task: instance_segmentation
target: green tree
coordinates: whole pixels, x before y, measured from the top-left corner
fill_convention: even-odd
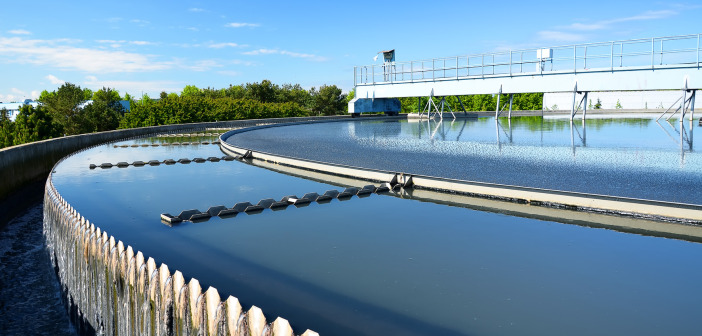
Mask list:
[[[120,102],[120,97],[118,91],[108,88],[103,88],[95,92],[93,96],[93,102],[85,106],[81,111],[81,133],[98,132],[117,129],[119,125],[120,116],[126,112]]]
[[[80,106],[85,100],[85,93],[80,87],[70,83],[64,83],[57,91],[50,93],[40,95],[40,100],[47,108],[56,123],[60,125],[65,133],[70,135],[79,134],[81,128],[80,111]]]
[[[46,108],[40,105],[36,108],[30,105],[23,105],[20,109],[18,114],[14,123],[13,144],[16,145],[57,137],[61,134],[60,126],[55,124],[51,115]]]
[[[103,87],[102,89],[97,91],[92,94],[91,99],[95,101],[98,101],[109,102],[122,100],[121,99],[118,91],[110,88],[107,88]]]
[[[345,108],[346,95],[342,94],[342,90],[335,85],[328,86],[326,85],[322,85],[317,93],[313,87],[310,91],[313,99],[312,108],[313,112],[325,115],[332,115],[342,113],[344,112]]]
[[[201,90],[194,85],[186,85],[182,91],[180,95],[181,97],[196,96],[200,96],[202,92],[201,91]]]
[[[246,91],[246,97],[257,100],[261,102],[267,103],[276,102],[276,94],[279,89],[277,85],[273,84],[270,80],[265,79],[260,83],[247,83],[245,87]]]
[[[15,143],[13,141],[14,137],[14,124],[9,118],[9,112],[4,108],[0,110],[0,148],[11,146]]]

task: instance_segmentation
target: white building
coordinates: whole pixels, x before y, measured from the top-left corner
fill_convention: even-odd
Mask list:
[[[30,99],[26,99],[22,102],[2,103],[0,103],[0,110],[6,109],[10,120],[14,121],[16,118],[19,112],[19,110],[23,105],[28,104],[34,106],[32,107],[37,107],[39,103],[35,102]]]

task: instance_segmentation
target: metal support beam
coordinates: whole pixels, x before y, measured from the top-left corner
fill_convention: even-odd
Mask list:
[[[575,107],[576,98],[577,94],[577,81],[574,87],[572,103],[571,108],[571,115],[570,120],[572,121],[576,112]]]
[[[690,116],[689,120],[692,121],[694,120],[694,108],[695,102],[696,90],[693,89],[691,94],[690,101],[689,110],[690,108]]]
[[[509,100],[509,106],[508,117],[510,120],[511,122],[511,115],[513,103],[513,95],[514,94],[510,93]],[[510,128],[511,130],[511,125]]]
[[[682,126],[683,120],[685,120],[685,114],[686,110],[685,106],[687,102],[687,81],[685,81],[685,86],[683,89],[683,99],[681,104],[680,102],[680,107],[682,111],[680,111],[680,123]]]
[[[495,114],[495,118],[498,118],[501,112],[500,109],[500,97],[502,93],[502,86],[501,84],[497,95],[496,110]]]
[[[584,101],[583,108],[583,117],[582,115],[583,124],[583,126],[586,118],[588,99],[588,91],[585,91],[584,94],[583,103]],[[584,131],[583,132],[584,134]]]
[[[460,100],[460,96],[455,96],[457,99],[459,103],[464,114],[464,116],[467,116],[467,112],[463,104],[461,98]]]

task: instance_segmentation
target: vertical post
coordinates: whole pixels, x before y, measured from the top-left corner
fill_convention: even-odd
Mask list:
[[[582,118],[583,122],[583,126],[586,118],[588,99],[588,91],[585,91],[584,94],[584,99],[583,114]]]
[[[685,115],[686,110],[687,86],[687,82],[685,83],[685,87],[683,90],[683,94],[681,104],[681,114],[680,121],[681,125],[682,125]]]
[[[654,61],[655,53],[655,38],[652,38],[651,41],[651,66],[652,70],[654,68],[655,60]]]
[[[357,84],[357,68],[358,67],[354,66],[354,88]]]
[[[577,48],[574,44],[573,48],[574,54],[574,72],[577,72]]]
[[[623,65],[623,46],[624,42],[620,43],[620,67],[624,66]]]
[[[585,46],[584,49],[584,69],[587,69],[587,46]]]
[[[510,59],[509,72],[511,78],[512,75],[512,50],[510,50]]]
[[[484,77],[484,54],[481,54],[481,76]]]
[[[613,71],[613,44],[614,42],[611,43],[610,58],[610,63],[611,71]]]
[[[470,77],[470,56],[466,56],[467,60],[467,76]]]
[[[660,44],[660,65],[662,65],[663,55],[663,39],[661,39]]]
[[[699,69],[700,63],[700,35],[702,34],[698,34],[697,39],[697,65]]]
[[[410,61],[410,68],[411,82],[413,82],[413,74],[414,76],[413,67],[413,61]]]
[[[495,116],[496,122],[500,112],[500,96],[502,92],[502,86],[500,86],[497,96],[496,109]]]
[[[691,94],[690,101],[690,116],[689,120],[692,121],[694,120],[694,107],[696,94],[696,90],[693,89]]]
[[[435,59],[432,59],[432,80],[436,79],[435,78]]]
[[[371,68],[372,68],[372,83],[375,84],[374,70],[375,66],[374,64]]]
[[[511,121],[511,115],[513,103],[513,93],[510,93],[509,99],[509,108],[508,117]]]
[[[571,118],[570,116],[571,124],[572,124],[573,119],[576,112],[575,108],[577,92],[577,83],[576,81],[573,92],[573,98],[571,108]]]
[[[459,58],[460,57],[456,56],[456,78],[458,81],[459,73]]]
[[[523,71],[523,52],[524,51],[520,52],[520,73],[524,72]]]
[[[421,113],[421,97],[417,97],[417,101],[418,113],[422,114]]]

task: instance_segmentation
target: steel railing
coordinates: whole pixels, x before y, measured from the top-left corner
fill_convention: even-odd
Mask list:
[[[354,66],[354,85],[369,85],[391,83],[468,79],[501,76],[513,76],[556,73],[575,73],[593,71],[618,71],[638,69],[658,69],[684,67],[700,67],[700,44],[701,34],[686,35],[626,40],[517,50],[403,62],[396,62],[359,66]],[[538,50],[548,50],[548,57],[537,57]]]

